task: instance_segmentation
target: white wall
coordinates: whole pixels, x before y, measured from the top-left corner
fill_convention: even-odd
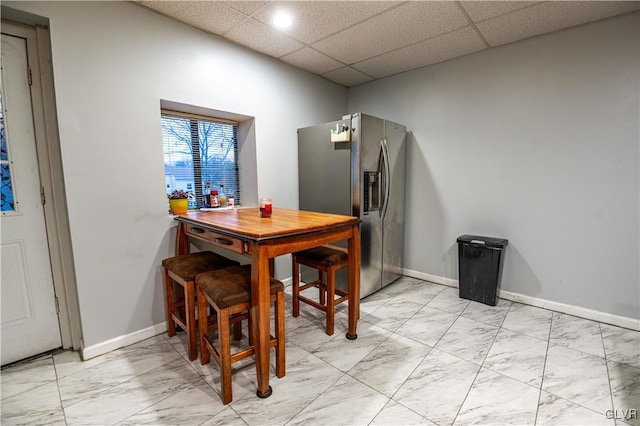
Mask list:
[[[160,125],[160,99],[253,116],[256,144],[258,195],[272,197],[276,206],[297,208],[297,128],[335,119],[346,111],[347,89],[262,55],[257,54],[129,3],[119,2],[2,2],[4,6],[49,18],[50,25],[58,118],[84,340],[87,347],[163,323],[165,316],[160,270],[161,260],[173,254],[173,222],[167,213]],[[278,276],[289,277],[291,271],[279,269]]]
[[[405,269],[457,280],[457,236],[467,233],[509,238],[501,289],[511,292],[630,318],[640,319],[639,228],[639,143],[640,15],[636,13],[590,24],[500,47],[361,86],[349,90],[349,110],[373,114],[406,124],[412,132],[408,149],[408,195]]]

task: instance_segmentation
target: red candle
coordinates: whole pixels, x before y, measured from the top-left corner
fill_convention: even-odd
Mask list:
[[[271,217],[272,213],[272,203],[271,199],[267,198],[264,198],[260,199],[260,217]]]

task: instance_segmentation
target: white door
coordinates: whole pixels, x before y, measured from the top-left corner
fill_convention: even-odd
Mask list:
[[[2,130],[0,164],[2,175],[0,184],[1,204],[0,234],[1,274],[1,361],[2,365],[38,354],[61,346],[61,338],[57,313],[41,195],[41,188],[36,150],[28,75],[26,40],[20,38],[2,34],[0,99],[1,105],[1,126]]]

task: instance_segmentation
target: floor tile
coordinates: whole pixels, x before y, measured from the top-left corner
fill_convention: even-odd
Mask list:
[[[158,425],[162,424],[167,425],[199,425],[207,421],[220,412],[225,408],[220,398],[206,382],[200,381],[191,387],[178,391],[155,404],[122,421],[120,425]]]
[[[498,334],[484,362],[483,366],[491,370],[530,385],[540,387],[541,385],[545,362],[547,349],[547,342],[540,340],[518,333],[513,332],[505,329],[501,329]]]
[[[477,365],[437,350],[433,349],[425,359],[401,387],[392,399],[415,412],[438,424],[452,424],[458,411],[466,397],[480,367]]]
[[[390,400],[386,405],[370,424],[370,426],[408,426],[415,425],[436,426],[436,424],[428,420],[422,416],[394,401]]]
[[[640,426],[640,369],[634,367],[627,364],[620,363],[613,361],[608,361],[607,366],[611,384],[611,389],[614,408],[616,416],[621,418],[626,423],[635,426]],[[635,414],[628,410],[635,409]]]
[[[394,334],[384,341],[353,368],[349,371],[349,375],[357,379],[387,396],[391,397],[424,359],[430,351],[430,347],[405,337]]]
[[[606,364],[604,359],[588,354],[559,346],[551,345],[548,350],[542,388],[543,390],[600,413],[612,409]]]
[[[417,280],[410,286],[403,291],[398,293],[396,297],[414,302],[426,304],[435,298],[438,294],[444,290],[443,286],[435,284]]]
[[[201,426],[218,426],[222,425],[227,426],[245,426],[248,424],[234,411],[230,407],[226,407],[225,409],[207,421],[201,424]]]
[[[543,340],[548,341],[550,332],[552,312],[544,309],[512,302],[512,304],[501,327]]]
[[[51,382],[55,382],[57,378],[52,355],[45,355],[35,359],[23,361],[2,369],[0,376],[0,395],[3,400]]]
[[[500,327],[512,303],[503,299],[499,299],[495,307],[472,301],[468,305],[461,315],[466,318],[491,325]]]
[[[369,323],[393,332],[402,325],[420,309],[424,306],[422,303],[413,302],[398,298],[394,298],[374,311],[363,320]]]
[[[324,320],[312,320],[304,319],[302,324],[286,334],[286,339],[306,350],[312,352],[318,349],[338,335],[343,333],[337,331],[333,336],[327,335],[325,331],[325,324]]]
[[[349,376],[345,375],[328,390],[315,400],[286,425],[336,425],[340,424],[349,425],[368,425],[386,404],[389,398],[374,390]],[[358,406],[357,410],[351,409]]]
[[[254,394],[232,402],[231,406],[235,412],[239,414],[248,425],[283,425],[292,419],[307,406],[339,380],[345,374],[344,373],[311,354],[293,365],[287,365],[287,374],[283,379],[269,381],[274,393],[267,399],[256,398]]]
[[[123,383],[137,376],[174,361],[183,360],[173,347],[162,337],[158,337],[144,341],[131,347],[123,348],[106,355],[107,360],[87,369],[83,369],[73,374],[69,374],[58,381],[63,406],[67,407],[91,396]]]
[[[391,300],[394,297],[380,292],[377,293],[374,293],[366,297],[360,301],[360,319],[363,320],[374,311]]]
[[[486,369],[482,368],[468,394],[455,421],[454,425],[487,424],[524,425],[533,425],[535,421],[538,403],[539,389]]]
[[[469,300],[460,298],[459,295],[459,290],[455,288],[446,287],[428,303],[428,306],[458,315],[464,311],[470,302]]]
[[[348,371],[357,364],[370,353],[391,334],[391,331],[363,322],[358,326],[358,338],[355,340],[349,340],[341,333],[318,349],[312,352],[314,355],[335,367],[343,371]]]
[[[640,369],[640,332],[609,325],[605,324],[601,324],[602,333],[605,349],[606,359],[631,365]]]
[[[453,324],[459,316],[438,309],[432,308],[427,305],[419,311],[399,328],[395,332],[427,345],[434,347],[442,337]]]
[[[465,318],[460,316],[440,340],[436,346],[437,349],[478,364],[482,363],[490,348],[494,340],[499,328]]]
[[[202,379],[185,362],[171,362],[136,376],[125,382],[102,391],[65,408],[66,420],[69,425],[106,424],[112,424],[120,422],[183,390],[191,387]]]
[[[3,425],[18,425],[27,424],[33,422],[37,423],[43,419],[47,421],[51,418],[58,418],[60,413],[62,413],[62,407],[58,390],[57,383],[54,381],[8,398],[2,399],[1,404],[0,423]]]
[[[415,278],[403,276],[396,280],[391,284],[384,287],[379,291],[375,294],[381,294],[389,296],[390,298],[407,293],[419,283],[425,283],[425,282]]]
[[[604,425],[613,426],[615,422],[611,419],[607,419],[605,413],[600,413],[589,409],[544,391],[541,393],[536,422],[536,425],[545,426],[597,426]]]
[[[604,352],[603,341],[600,329],[600,323],[560,313],[554,312],[552,318],[552,322],[550,334],[550,343],[570,348],[604,358]]]

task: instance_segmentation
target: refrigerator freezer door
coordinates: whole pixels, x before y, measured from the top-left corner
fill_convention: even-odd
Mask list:
[[[388,157],[388,179],[386,191],[387,198],[384,202],[383,237],[383,255],[382,259],[383,267],[382,286],[386,286],[401,276],[403,265],[404,233],[405,203],[406,142],[406,127],[389,121],[385,121],[385,139]]]
[[[358,176],[363,184],[359,185],[358,192],[359,199],[363,200],[366,191],[370,190],[365,180],[377,175],[377,180],[372,190],[380,201],[381,182],[380,178],[381,168],[381,142],[384,137],[384,120],[364,114],[354,114],[352,119],[353,127],[354,149],[360,151],[355,164],[358,164],[359,171]],[[382,288],[383,234],[381,215],[381,203],[371,203],[372,207],[368,211],[360,210],[361,226],[361,298]]]

